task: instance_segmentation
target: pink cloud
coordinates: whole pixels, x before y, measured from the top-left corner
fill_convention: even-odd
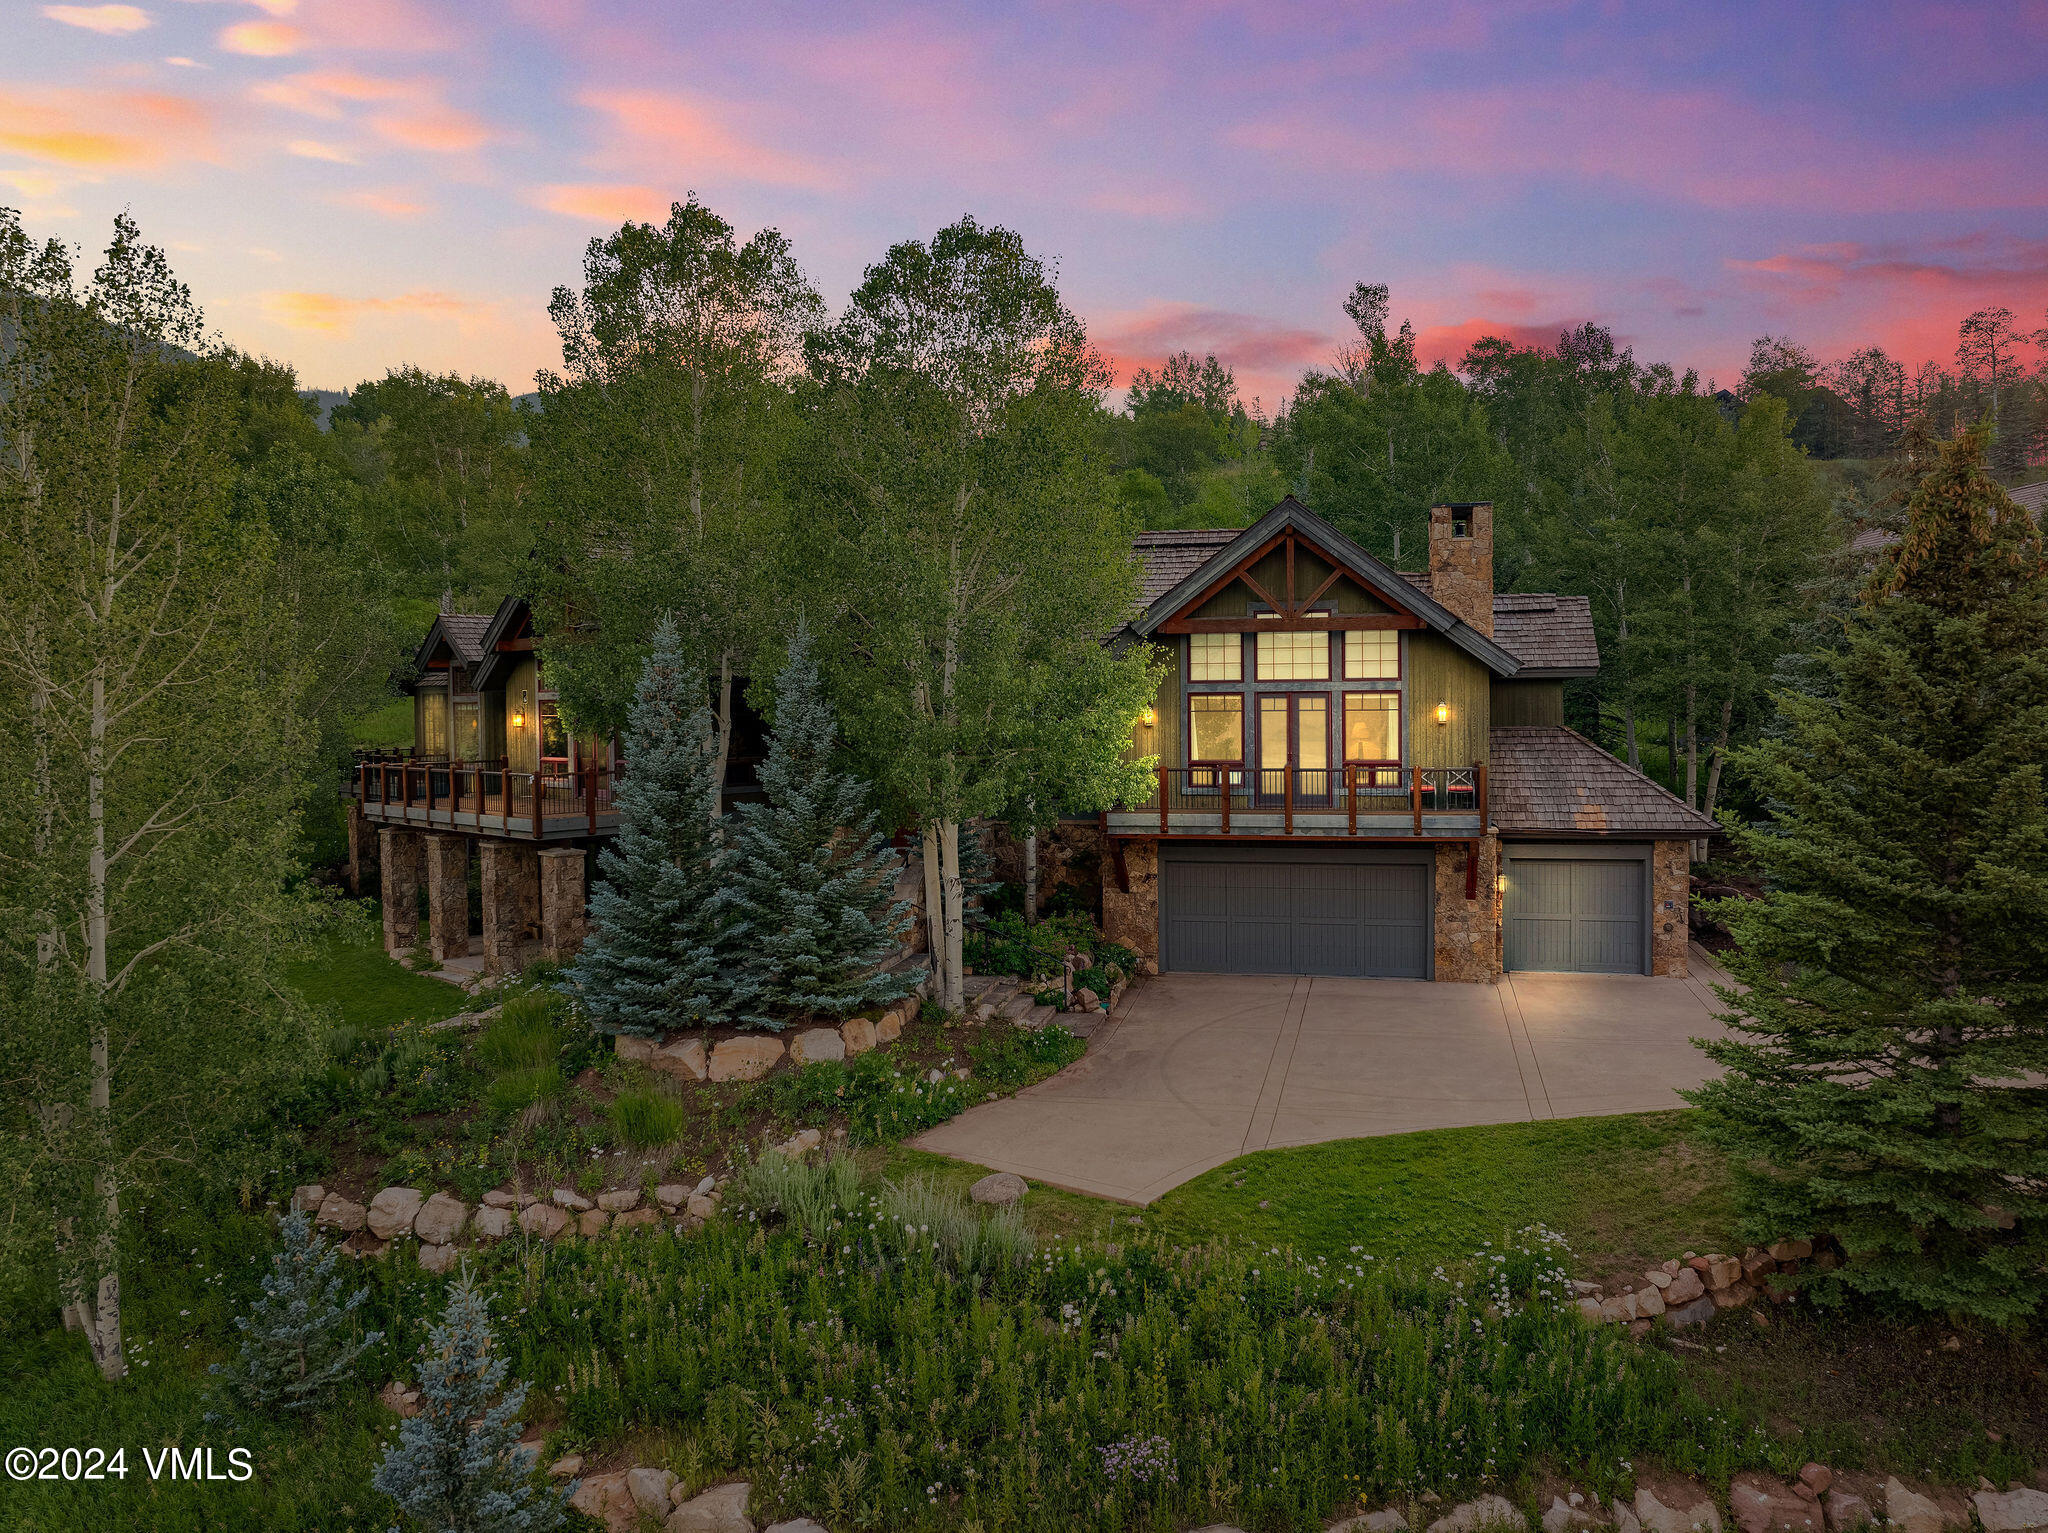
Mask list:
[[[1502,338],[1521,348],[1555,349],[1561,333],[1574,329],[1587,321],[1569,318],[1533,323],[1501,319],[1473,318],[1451,324],[1423,326],[1416,333],[1417,357],[1422,366],[1431,367],[1441,362],[1456,370],[1473,343],[1483,338],[1494,337]]]
[[[344,115],[343,103],[364,103],[431,99],[436,89],[434,82],[383,78],[344,69],[331,69],[305,72],[258,84],[250,92],[257,100],[328,120],[338,119]]]
[[[190,98],[152,91],[0,87],[0,148],[34,161],[86,170],[148,170],[179,160],[202,160],[213,158],[214,115],[209,107]]]
[[[148,13],[130,4],[106,4],[91,6],[54,4],[43,6],[42,13],[46,18],[67,25],[107,35],[121,35],[141,31],[153,24]]]
[[[305,44],[307,34],[300,28],[280,21],[245,21],[228,26],[218,35],[217,44],[223,51],[254,57],[282,57],[298,52]]]
[[[476,39],[442,16],[409,0],[313,0],[301,18],[309,32],[324,46],[359,52],[400,53],[444,52]]]
[[[570,218],[606,225],[617,225],[632,221],[661,223],[667,217],[673,198],[647,185],[557,184],[538,187],[528,197],[535,206]]]
[[[745,138],[719,119],[733,108],[696,97],[650,91],[598,91],[585,92],[582,103],[608,116],[625,143],[599,158],[612,164],[621,154],[638,166],[651,168],[681,186],[721,180],[817,190],[832,187],[838,179],[819,163]]]
[[[282,291],[263,294],[259,302],[263,312],[271,319],[289,329],[333,335],[346,334],[358,319],[371,315],[393,315],[417,318],[462,318],[480,313],[485,305],[443,292],[421,290],[390,297],[353,298],[326,292],[306,291]]]
[[[1087,196],[1087,205],[1098,210],[1136,218],[1167,220],[1183,218],[1199,213],[1201,206],[1192,196],[1173,187],[1121,187],[1102,190]]]
[[[438,153],[456,153],[476,150],[499,136],[494,130],[473,115],[442,104],[434,104],[403,112],[379,115],[371,119],[371,127],[386,139],[404,147]]]
[[[330,199],[339,205],[356,208],[395,220],[408,220],[430,211],[429,204],[407,195],[371,190],[363,190],[339,195]]]
[[[1134,313],[1114,314],[1091,328],[1091,337],[1110,365],[1115,386],[1124,387],[1139,367],[1156,368],[1171,352],[1188,351],[1199,356],[1212,353],[1236,374],[1242,396],[1274,401],[1291,391],[1303,366],[1329,361],[1334,344],[1327,334],[1248,314],[1178,302],[1156,302]]]

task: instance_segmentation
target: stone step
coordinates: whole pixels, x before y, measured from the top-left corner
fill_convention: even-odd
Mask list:
[[[1057,1020],[1059,1016],[1056,1007],[1034,1004],[1022,1014],[1014,1018],[1016,1025],[1021,1028],[1034,1031],[1041,1029]]]

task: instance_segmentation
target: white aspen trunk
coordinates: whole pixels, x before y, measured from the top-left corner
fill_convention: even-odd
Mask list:
[[[1678,773],[1679,751],[1676,714],[1669,714],[1666,719],[1667,731],[1667,772],[1674,790],[1678,783]]]
[[[1686,758],[1685,801],[1689,807],[1698,808],[1699,760],[1699,738],[1697,722],[1697,684],[1689,682],[1685,690],[1685,752]]]
[[[1039,916],[1038,884],[1039,880],[1038,857],[1038,835],[1035,829],[1028,832],[1024,840],[1023,850],[1024,870],[1024,914],[1027,925],[1037,924]]]
[[[943,1007],[945,982],[943,970],[944,941],[939,824],[935,819],[921,826],[921,856],[930,972],[936,995]]]
[[[949,990],[943,1002],[951,1012],[964,1010],[964,885],[960,874],[959,855],[960,826],[957,818],[940,821],[940,847],[942,858],[941,890],[946,983]]]
[[[1732,693],[1723,702],[1717,737],[1713,745],[1703,808],[1710,817],[1715,810],[1731,729],[1734,698]],[[1708,854],[1708,842],[1704,837],[1695,841],[1692,855],[1695,862],[1705,862]]]
[[[1640,770],[1640,759],[1638,743],[1636,714],[1633,699],[1624,703],[1624,724],[1627,753],[1627,763],[1632,769]]]
[[[733,724],[733,689],[732,658],[730,650],[721,650],[719,664],[719,696],[715,723],[713,775],[719,790],[713,797],[710,813],[711,822],[716,825],[723,815],[723,795],[730,752]]]
[[[103,1206],[93,1242],[93,1260],[100,1273],[94,1300],[76,1300],[95,1362],[107,1380],[122,1378],[127,1370],[122,1340],[118,1261],[119,1193],[113,1169],[114,1147],[111,1141],[111,1054],[107,1017],[108,939],[105,777],[105,741],[108,713],[104,672],[93,677],[91,727],[88,761],[88,800],[90,831],[87,898],[87,971],[92,1012],[91,1033],[90,1131],[97,1142],[98,1164],[93,1187]],[[115,586],[108,579],[99,616],[103,624],[110,618]]]

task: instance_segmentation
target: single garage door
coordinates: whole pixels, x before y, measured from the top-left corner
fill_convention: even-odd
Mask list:
[[[1645,866],[1639,859],[1597,860],[1511,858],[1505,902],[1505,958],[1509,970],[1633,973],[1644,972]]]
[[[1431,873],[1421,863],[1298,859],[1275,855],[1230,859],[1185,855],[1164,859],[1161,868],[1162,966],[1165,970],[1426,978],[1429,958]]]

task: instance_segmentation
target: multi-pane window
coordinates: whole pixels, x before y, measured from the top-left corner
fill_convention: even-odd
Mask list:
[[[454,733],[452,755],[462,760],[471,761],[479,759],[481,751],[479,699],[474,695],[465,697],[457,696],[453,701]]]
[[[419,711],[420,738],[418,744],[419,754],[431,758],[442,758],[448,754],[448,694],[441,688],[421,689]]]
[[[1390,629],[1346,630],[1344,637],[1344,670],[1347,679],[1391,679],[1399,676],[1399,633]]]
[[[1314,630],[1262,631],[1256,634],[1257,675],[1260,681],[1285,680],[1327,680],[1330,673],[1329,637],[1326,632]]]
[[[1236,694],[1194,694],[1188,698],[1190,722],[1190,760],[1200,762],[1237,762],[1244,759],[1243,698]]]
[[[1351,692],[1344,694],[1344,745],[1346,762],[1391,762],[1400,760],[1400,701],[1398,692]]]
[[[1189,680],[1200,682],[1238,681],[1242,679],[1242,637],[1235,633],[1197,633],[1190,636],[1189,665]]]

